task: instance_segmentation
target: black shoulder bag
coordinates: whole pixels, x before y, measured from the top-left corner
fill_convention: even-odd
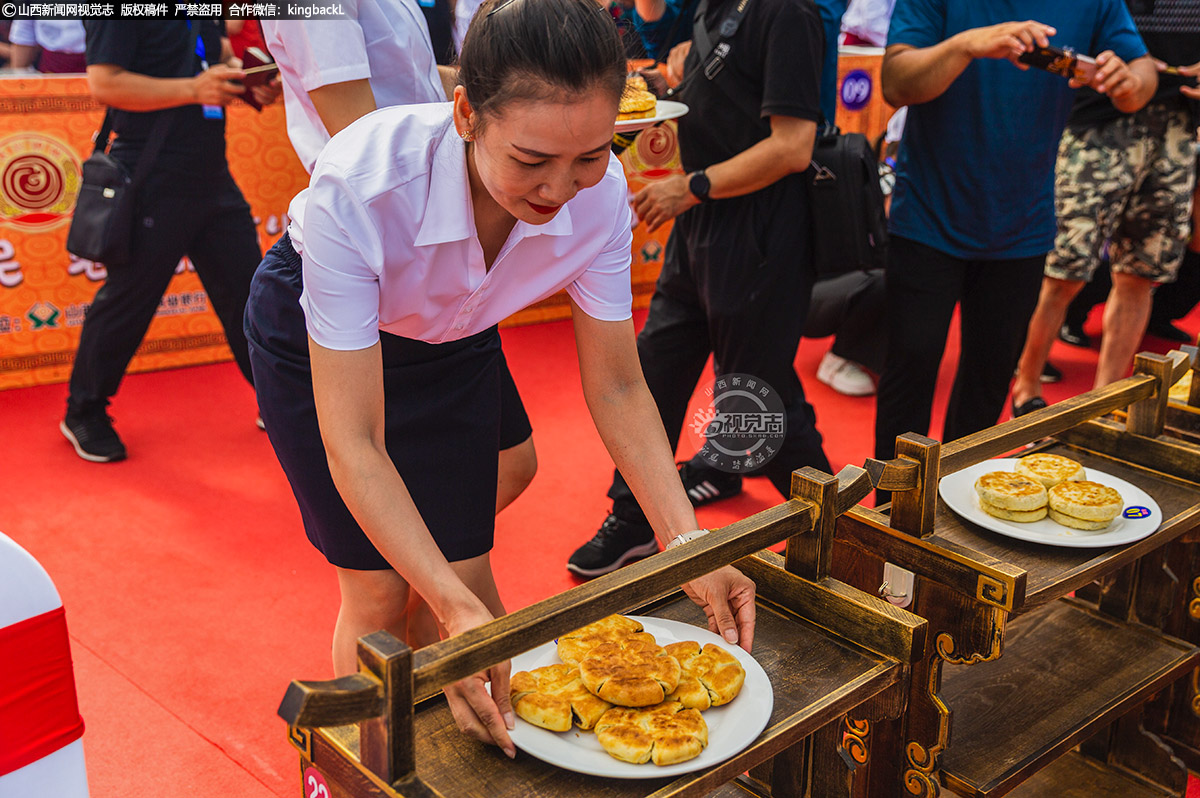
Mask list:
[[[78,257],[111,265],[120,265],[128,261],[134,222],[133,218],[136,195],[154,163],[172,123],[179,114],[173,108],[160,111],[150,132],[147,145],[140,155],[132,177],[123,164],[109,153],[108,149],[114,111],[110,107],[96,136],[93,154],[82,164],[81,184],[66,241],[66,250]],[[199,25],[194,25],[190,36],[184,70],[190,77]]]
[[[808,186],[813,246],[813,264],[818,278],[832,277],[846,272],[884,267],[887,239],[885,207],[879,180],[878,160],[866,137],[858,133],[842,134],[835,125],[820,124],[809,166],[805,174]],[[714,46],[704,22],[707,0],[702,0],[694,19],[693,40],[704,77],[723,89],[720,82],[716,80],[731,52],[731,45],[726,40],[736,33],[749,0],[739,0],[719,28],[720,37]],[[750,96],[743,93],[724,91],[725,96],[741,111],[758,124],[761,120],[761,109]]]

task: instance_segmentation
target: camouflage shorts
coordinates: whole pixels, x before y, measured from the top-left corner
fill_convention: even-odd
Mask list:
[[[1065,131],[1057,155],[1055,194],[1058,229],[1054,250],[1046,259],[1045,274],[1058,280],[1089,281],[1107,247],[1112,271],[1135,274],[1158,283],[1173,282],[1189,237],[1192,194],[1196,176],[1195,138],[1186,113],[1152,103],[1140,112],[1094,128]]]

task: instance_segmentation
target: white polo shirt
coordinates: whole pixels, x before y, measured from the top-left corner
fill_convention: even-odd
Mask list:
[[[264,40],[280,69],[289,137],[304,167],[311,173],[320,150],[330,138],[307,92],[327,85],[368,78],[378,107],[444,101],[445,97],[423,12],[413,0],[345,0],[341,3],[350,19],[309,21],[262,21]]]
[[[75,20],[49,21],[36,20],[14,20],[9,33],[9,42],[29,46],[38,46],[45,50],[61,53],[76,54],[85,52],[85,31],[82,22]]]
[[[632,222],[622,164],[611,154],[605,177],[595,186],[581,191],[548,222],[537,226],[519,220],[488,271],[474,225],[464,143],[455,132],[449,102],[416,106],[383,108],[365,116],[335,136],[319,157],[310,186],[292,202],[304,204],[302,214],[293,214],[293,225],[302,227],[304,289],[300,300],[312,338],[327,349],[354,350],[370,347],[379,340],[379,330],[435,344],[480,333],[518,311],[563,289],[590,317],[617,322],[631,317]]]

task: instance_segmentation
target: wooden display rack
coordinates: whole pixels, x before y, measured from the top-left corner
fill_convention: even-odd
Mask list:
[[[292,682],[279,710],[300,757],[306,796],[320,778],[332,798],[396,797],[503,798],[633,796],[850,796],[866,759],[870,723],[900,717],[912,662],[927,648],[925,622],[879,598],[835,581],[828,574],[836,516],[866,496],[872,485],[863,468],[847,467],[837,479],[808,468],[793,474],[792,498],[783,504],[462,634],[414,652],[385,631],[359,640],[359,674],[328,682]],[[588,776],[560,769],[519,751],[515,760],[458,732],[440,688],[612,613],[633,611],[707,627],[702,613],[676,586],[734,562],[758,584],[755,657],[768,674],[775,696],[768,727],[747,748],[719,765],[675,778],[654,778],[654,766],[647,766],[647,779],[631,781]],[[784,556],[761,550],[787,540]]]
[[[1147,726],[1162,738],[1193,773],[1200,773],[1200,669],[1193,671],[1190,676],[1175,683],[1155,700],[1148,711]],[[1163,550],[1156,567],[1171,575],[1178,584],[1177,590],[1183,598],[1172,603],[1162,628],[1166,634],[1200,645],[1200,530],[1184,535]],[[1173,390],[1168,402],[1164,433],[1200,447],[1200,358],[1196,357],[1195,347],[1184,347],[1184,351],[1193,356],[1190,389],[1178,396]]]
[[[1187,368],[1187,354],[1173,351],[1170,356],[1138,355],[1134,376],[945,445],[913,433],[899,437],[893,462],[868,461],[867,468],[878,487],[893,491],[893,504],[883,512],[857,507],[837,519],[833,575],[868,591],[881,587],[885,562],[914,573],[911,610],[930,622],[925,652],[914,667],[906,715],[878,732],[870,766],[868,794],[882,798],[938,795],[943,787],[965,796],[1063,796],[1184,797],[1187,771],[1166,745],[1143,729],[1143,706],[1158,692],[1182,679],[1191,698],[1197,695],[1194,675],[1200,648],[1163,632],[1174,606],[1187,603],[1177,582],[1162,570],[1164,551],[1200,527],[1200,447],[1163,434],[1168,389]],[[1164,520],[1156,532],[1138,542],[1106,549],[1058,548],[1019,541],[984,530],[952,513],[937,496],[939,478],[1036,443],[1036,451],[1061,453],[1141,487],[1160,505]],[[1106,414],[1129,407],[1126,424],[1105,418]]]

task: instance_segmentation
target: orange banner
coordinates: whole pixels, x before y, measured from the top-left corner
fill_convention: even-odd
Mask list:
[[[92,151],[92,139],[105,110],[91,99],[84,77],[21,77],[0,78],[0,389],[64,381],[68,378],[86,309],[105,276],[104,265],[75,258],[65,251],[65,239],[80,180],[80,164]],[[287,139],[282,104],[265,108],[261,115],[239,101],[228,109],[227,140],[230,168],[254,213],[262,247],[269,247],[284,230],[288,202],[308,181]],[[220,323],[209,307],[208,298],[188,260],[182,260],[146,336],[130,366],[130,371],[146,371],[230,359]]]
[[[92,151],[91,137],[102,119],[103,107],[92,101],[84,77],[0,77],[0,389],[64,381],[68,378],[85,312],[106,275],[103,265],[69,256],[64,247],[71,212],[79,188],[81,163]],[[260,113],[239,102],[228,108],[227,145],[230,168],[252,209],[264,252],[286,227],[288,203],[308,182],[287,138],[282,102]],[[227,360],[230,356],[221,327],[188,260],[182,260],[143,343],[129,367],[134,372]],[[840,54],[838,122],[843,131],[861,131],[873,139],[882,132],[893,109],[884,102],[878,85],[882,50],[848,48]],[[622,155],[631,196],[644,185],[681,171],[676,123],[668,122],[642,132]],[[635,307],[646,307],[657,279],[671,225],[664,225],[652,234],[640,223],[634,230],[632,278]],[[569,318],[569,302],[563,293],[510,317],[505,326]]]

